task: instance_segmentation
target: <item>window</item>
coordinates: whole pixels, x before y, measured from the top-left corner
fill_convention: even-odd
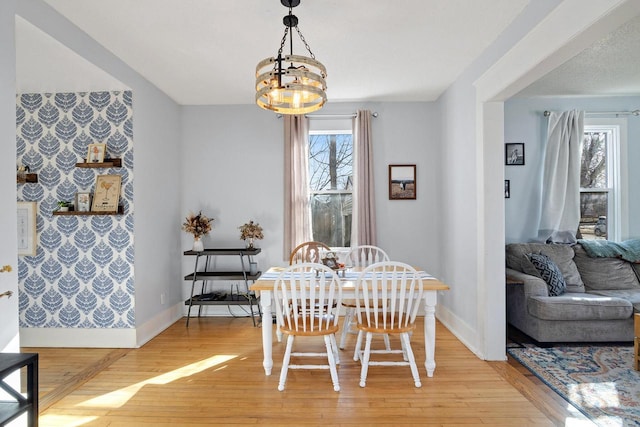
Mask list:
[[[623,201],[624,179],[626,175],[626,169],[620,161],[624,158],[621,153],[626,147],[624,136],[627,131],[620,119],[602,119],[600,120],[586,120],[581,154],[580,191],[580,232],[583,239],[605,239],[619,241],[626,227],[626,209]]]
[[[353,144],[351,131],[310,131],[309,138],[309,179],[312,232],[313,239],[326,244],[331,247],[349,247],[351,238],[351,228],[353,201],[352,193],[353,185]]]

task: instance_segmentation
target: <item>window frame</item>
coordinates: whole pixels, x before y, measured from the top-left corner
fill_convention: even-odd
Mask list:
[[[607,239],[613,241],[621,241],[628,237],[628,188],[627,119],[621,118],[585,118],[583,133],[592,132],[611,132],[611,138],[607,138],[607,188],[580,188],[580,193],[607,193]]]
[[[310,181],[306,184],[308,185],[309,203],[309,215],[311,219],[311,225],[312,235],[314,239],[313,232],[313,217],[311,209],[311,202],[314,196],[319,195],[340,195],[344,194],[346,195],[350,194],[352,197],[352,211],[355,204],[353,174],[353,169],[355,166],[355,148],[353,145],[353,129],[343,129],[339,130],[333,129],[311,129],[308,131],[309,139],[309,145],[311,140],[311,135],[320,135],[343,134],[351,135],[352,141],[352,175],[351,190],[342,190],[338,189],[332,190],[322,190],[316,191],[311,189]],[[349,249],[349,247],[332,246],[328,245],[333,249],[337,251],[343,251]],[[353,214],[352,217],[352,222],[351,226],[353,226]],[[311,154],[309,149],[309,151],[309,157]],[[312,179],[310,175],[308,179]],[[322,243],[328,244],[326,241]]]

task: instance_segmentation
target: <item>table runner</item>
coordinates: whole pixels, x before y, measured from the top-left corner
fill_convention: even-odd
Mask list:
[[[354,281],[358,279],[360,272],[357,272],[345,270],[346,271],[338,271],[338,275],[341,279]],[[282,272],[267,271],[261,275],[260,280],[275,280],[279,278]],[[424,271],[417,271],[416,273],[420,279],[427,280],[435,280],[435,277]],[[374,277],[374,273],[378,278],[381,274],[381,272],[369,272],[365,275],[365,279],[372,278]],[[283,277],[286,279],[290,279],[292,276],[292,272],[286,272]],[[305,273],[305,277],[310,277],[316,274],[313,272]]]

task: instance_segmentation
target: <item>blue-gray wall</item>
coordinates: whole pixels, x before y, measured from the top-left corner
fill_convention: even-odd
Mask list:
[[[584,110],[588,112],[609,111],[630,111],[640,108],[640,97],[554,98],[514,98],[505,102],[505,142],[525,142],[525,166],[505,166],[505,179],[510,180],[511,190],[511,197],[505,200],[505,223],[507,243],[529,241],[535,238],[540,214],[540,206],[543,159],[541,155],[546,139],[547,118],[543,114],[544,110],[561,111],[573,109]],[[628,193],[629,219],[628,235],[621,238],[640,238],[640,191],[634,183],[640,183],[640,116],[620,116],[627,117],[627,139],[628,157],[622,160],[627,162],[629,189]]]
[[[243,246],[238,227],[251,219],[260,223],[264,230],[264,239],[256,242],[263,252],[256,257],[261,269],[270,266],[288,264],[283,258],[283,220],[284,196],[283,192],[284,126],[282,119],[253,105],[231,106],[187,106],[182,109],[182,129],[181,142],[184,183],[181,202],[184,217],[190,211],[201,210],[215,219],[211,233],[204,238],[205,246]],[[440,141],[437,108],[434,102],[340,103],[329,102],[320,114],[348,114],[360,109],[368,109],[379,114],[372,121],[374,170],[378,242],[393,259],[402,260],[423,268],[435,275],[439,274],[440,256],[437,242],[439,234],[439,220],[436,208],[441,184],[438,163]],[[417,164],[417,200],[388,200],[388,164]],[[183,276],[194,270],[193,257],[182,257]],[[182,232],[181,247],[188,250],[192,244],[192,236]],[[232,263],[239,264],[237,259],[218,257],[216,266]],[[189,282],[182,282],[183,298],[188,298],[190,289]],[[215,307],[205,307],[204,311],[214,313]],[[227,283],[217,282],[216,285],[229,287]],[[328,125],[328,120],[319,120],[322,125]]]

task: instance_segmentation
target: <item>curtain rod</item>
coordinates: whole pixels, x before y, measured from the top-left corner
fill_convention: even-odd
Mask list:
[[[306,114],[305,117],[311,119],[334,119],[355,118],[357,115],[357,113],[352,113],[348,114]],[[380,114],[377,112],[372,112],[371,115],[372,117],[377,118]],[[283,114],[277,114],[277,118],[282,118]]]
[[[627,115],[640,116],[640,110],[636,109],[637,110],[627,111],[613,111],[591,112],[587,112],[584,114],[589,115]],[[547,110],[545,111],[544,112],[544,116],[547,117],[549,116],[551,112]]]

